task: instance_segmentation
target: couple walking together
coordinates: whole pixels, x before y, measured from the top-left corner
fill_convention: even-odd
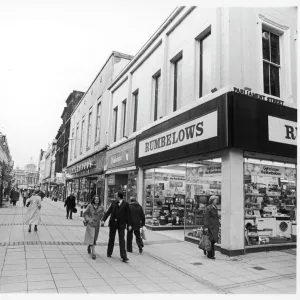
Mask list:
[[[91,203],[87,208],[83,215],[87,226],[85,235],[84,244],[88,245],[88,252],[92,254],[92,258],[96,260],[95,247],[99,232],[101,222],[102,226],[110,215],[109,226],[109,239],[107,251],[107,257],[111,257],[113,252],[116,232],[118,231],[120,252],[120,255],[123,262],[127,262],[129,260],[127,256],[125,245],[125,230],[127,226],[127,251],[132,253],[132,245],[133,233],[135,234],[140,253],[142,253],[143,243],[140,233],[140,228],[145,225],[145,216],[142,208],[133,197],[130,204],[123,200],[123,193],[119,191],[116,195],[117,201],[110,206],[106,213],[104,213],[104,208],[101,204],[98,196],[95,196]]]

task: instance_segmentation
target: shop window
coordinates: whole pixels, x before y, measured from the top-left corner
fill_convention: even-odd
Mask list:
[[[262,41],[263,63],[263,73],[264,93],[278,97],[280,97],[280,67],[281,69],[280,60],[280,36],[266,29],[262,29]]]
[[[198,161],[191,163],[183,163],[174,165],[170,165],[144,171],[144,195],[145,203],[144,203],[147,226],[175,227],[184,230],[181,234],[193,239],[197,240],[204,223],[204,211],[208,204],[210,196],[215,195],[219,197],[218,209],[218,213],[221,223],[221,159],[216,159],[212,160]],[[221,243],[221,227],[220,225],[219,239],[218,243]]]
[[[291,164],[287,164],[276,162],[255,160],[246,158],[244,164],[244,179],[245,201],[245,242],[246,247],[254,247],[258,245],[271,244],[280,244],[295,241],[296,233],[297,199],[296,194],[296,166]]]
[[[180,108],[181,104],[182,88],[182,60],[183,56],[182,55],[182,51],[176,55],[171,61],[171,62],[173,66],[173,82],[172,80],[173,86],[173,111],[175,111]]]

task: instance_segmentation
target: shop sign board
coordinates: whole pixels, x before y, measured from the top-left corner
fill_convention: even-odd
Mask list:
[[[292,168],[287,168],[279,166],[273,165],[268,165],[249,163],[245,163],[245,175],[257,176],[268,177],[284,178],[289,180],[291,181],[295,181],[296,179],[296,169]]]
[[[187,168],[187,178],[191,178],[196,177],[196,178],[203,177],[210,177],[221,176],[222,172],[221,168],[221,164],[212,164],[208,166],[195,167],[191,168]]]
[[[140,158],[176,148],[209,139],[218,136],[218,114],[217,110],[195,119],[156,135],[146,139],[139,142],[139,156]]]
[[[134,140],[132,141],[127,143],[113,149],[107,152],[107,168],[110,169],[118,167],[130,165],[134,165],[135,161],[135,151],[136,141]]]
[[[297,145],[297,123],[295,122],[271,116],[268,116],[269,134],[269,140],[275,142],[293,145]]]

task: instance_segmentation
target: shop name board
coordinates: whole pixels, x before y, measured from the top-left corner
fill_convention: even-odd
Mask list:
[[[287,120],[274,117],[270,116],[268,116],[269,136],[269,141],[293,145],[297,145],[297,123],[292,121]]]
[[[75,166],[70,168],[69,173],[71,174],[75,174],[82,171],[87,170],[89,170],[95,168],[96,166],[95,162],[90,161],[86,161],[86,162],[81,163]]]
[[[190,178],[197,177],[195,178],[202,177],[207,177],[220,176],[222,173],[221,163],[220,165],[204,166],[199,167],[195,168],[196,167],[191,168],[187,168],[187,177]]]
[[[284,103],[284,101],[280,100],[267,96],[256,93],[246,90],[234,87],[233,90],[235,92],[239,94],[245,95],[253,98],[265,101],[276,104],[283,105]]]
[[[217,136],[217,126],[218,120],[217,111],[213,112],[195,119],[189,122],[183,124],[164,132],[139,142],[139,157],[143,157],[179,147],[202,141],[207,139],[212,138]]]
[[[121,150],[112,154],[109,150],[107,157],[108,157],[107,161],[108,165],[108,169],[117,167],[130,164],[134,164],[135,160],[135,140],[131,142],[120,147],[118,148]]]

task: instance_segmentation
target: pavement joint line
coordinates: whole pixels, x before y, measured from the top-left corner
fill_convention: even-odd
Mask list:
[[[209,281],[195,275],[179,267],[178,267],[170,262],[167,261],[153,254],[148,253],[147,251],[143,251],[143,253],[156,260],[157,260],[163,264],[168,266],[190,277],[194,279],[198,282],[208,287],[216,292],[218,292],[224,294],[230,294],[232,293],[228,290],[223,289],[223,287],[220,287],[214,284]],[[136,246],[132,246],[137,250],[138,249]]]
[[[287,274],[275,276],[270,277],[261,279],[246,281],[248,282],[244,282],[233,284],[223,286],[224,289],[234,289],[242,287],[246,287],[251,286],[260,285],[271,282],[275,282],[277,280],[291,279],[296,278],[296,273],[290,273],[292,274]]]

